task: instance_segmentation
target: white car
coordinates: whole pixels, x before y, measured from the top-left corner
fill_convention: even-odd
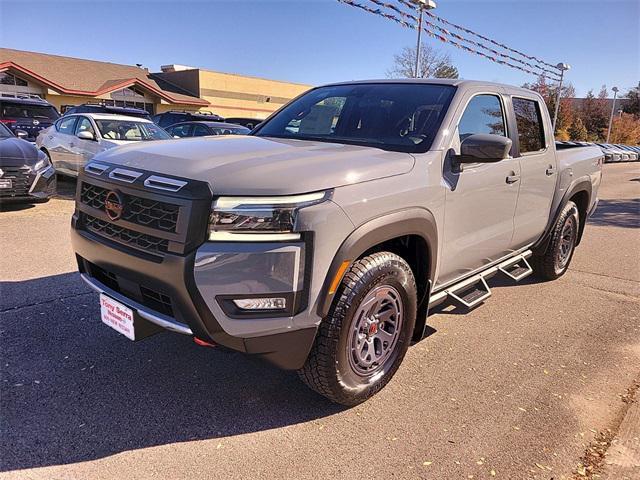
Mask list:
[[[57,173],[73,176],[77,176],[80,169],[97,154],[108,149],[138,141],[163,140],[172,138],[168,133],[151,121],[135,117],[107,114],[99,114],[84,113],[63,116],[50,127],[40,132],[36,140],[37,147],[47,154]]]

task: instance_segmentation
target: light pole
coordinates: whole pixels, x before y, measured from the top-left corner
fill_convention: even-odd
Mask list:
[[[570,65],[563,63],[559,63],[555,66],[561,71],[559,83],[557,96],[556,97],[556,101],[554,117],[552,127],[553,125],[553,131],[555,136],[557,119],[559,110],[561,95],[561,91],[563,80],[564,72],[570,69]]]
[[[613,117],[614,113],[617,94],[619,90],[615,85],[612,89],[614,93],[613,103],[611,111],[606,142],[608,145],[610,138],[610,133],[611,133]]]
[[[423,11],[433,9],[437,6],[435,0],[410,0],[415,4],[419,10],[419,16],[417,28],[418,33],[417,37],[416,54],[415,69],[414,74],[414,78],[418,78],[419,70],[420,58],[421,38],[423,15]]]

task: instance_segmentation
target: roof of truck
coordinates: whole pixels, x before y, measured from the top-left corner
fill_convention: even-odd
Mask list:
[[[532,93],[532,91],[527,89],[511,85],[479,80],[453,79],[427,78],[413,79],[415,78],[404,78],[400,79],[381,79],[359,80],[333,83],[328,86],[354,84],[383,83],[398,83],[421,84],[432,84],[449,85],[457,87],[463,87],[480,86],[505,88],[514,91],[518,91]]]

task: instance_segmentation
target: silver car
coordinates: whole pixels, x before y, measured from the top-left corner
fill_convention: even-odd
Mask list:
[[[82,167],[97,154],[108,149],[138,141],[163,140],[172,138],[162,128],[147,120],[135,117],[107,114],[97,114],[85,113],[64,116],[56,121],[54,125],[42,131],[36,139],[36,144],[49,158],[57,173],[73,176],[77,176]]]

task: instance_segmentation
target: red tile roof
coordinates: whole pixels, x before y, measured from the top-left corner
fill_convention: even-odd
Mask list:
[[[134,85],[160,97],[172,104],[208,106],[209,102],[201,98],[192,96],[176,87],[169,86],[163,81],[161,86],[148,71],[139,67],[32,52],[0,48],[0,72],[10,70],[20,73],[61,93],[66,94],[84,96],[97,96]]]

